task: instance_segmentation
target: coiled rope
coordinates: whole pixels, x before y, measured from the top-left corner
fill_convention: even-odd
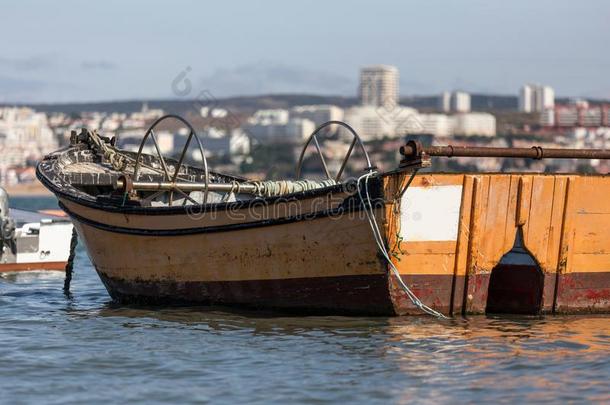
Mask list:
[[[97,132],[96,129],[92,131],[87,131],[89,139],[93,144],[92,146],[108,161],[109,161],[114,169],[119,171],[123,170],[127,167],[128,161],[127,163],[128,157],[117,150],[117,149],[105,142]]]
[[[378,248],[388,263],[391,271],[396,278],[400,286],[414,305],[425,313],[443,319],[448,319],[445,315],[427,306],[416,296],[402,279],[398,270],[392,261],[384,244],[384,241],[375,217],[371,202],[368,185],[369,179],[378,173],[371,171],[359,177],[357,181],[358,187],[358,195],[365,212]],[[364,181],[365,197],[363,194],[361,184]]]
[[[294,193],[307,191],[336,185],[337,183],[333,178],[321,181],[309,180],[298,180],[294,181],[282,180],[276,181],[272,180],[266,181],[255,181],[248,183],[254,185],[255,189],[254,194],[264,197],[268,197],[279,196]]]

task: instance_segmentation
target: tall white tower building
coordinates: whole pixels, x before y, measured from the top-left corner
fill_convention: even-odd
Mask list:
[[[531,85],[525,85],[520,89],[519,98],[519,111],[526,112],[532,112],[532,107],[533,109],[532,102],[533,98],[532,93],[533,95],[533,90]]]
[[[445,112],[450,112],[451,110],[451,92],[446,91],[440,94],[438,105],[439,110]]]
[[[375,65],[362,68],[360,75],[359,96],[362,105],[392,107],[398,105],[399,97],[399,75],[398,70],[395,66],[381,65]]]
[[[470,112],[471,108],[471,98],[469,93],[462,91],[456,91],[452,92],[443,92],[439,99],[439,109],[444,112],[454,112],[463,113]]]
[[[554,107],[554,102],[555,96],[553,88],[549,86],[545,86],[537,84],[526,84],[521,88],[519,96],[519,110],[523,112],[541,112]]]
[[[543,111],[554,107],[555,99],[555,94],[553,88],[549,86],[541,86],[536,100],[536,107],[538,111]]]
[[[471,108],[471,99],[470,94],[462,91],[457,91],[453,93],[451,107],[453,111],[463,113],[470,112]]]

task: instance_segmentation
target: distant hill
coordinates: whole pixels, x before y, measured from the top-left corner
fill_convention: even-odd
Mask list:
[[[516,110],[518,107],[518,99],[516,96],[504,95],[471,94],[471,109],[474,111],[510,110]],[[434,110],[438,109],[439,95],[432,96],[421,96],[401,97],[401,104],[424,110]]]
[[[88,111],[132,113],[141,110],[143,103],[147,102],[149,108],[154,109],[160,108],[169,113],[182,114],[198,111],[203,106],[224,108],[248,114],[260,109],[289,108],[298,105],[325,104],[331,104],[346,108],[357,104],[358,100],[354,97],[326,96],[303,94],[277,94],[275,95],[245,96],[216,99],[204,96],[198,100],[182,100],[178,99],[162,100],[139,100],[52,104],[23,104],[43,112],[49,112],[78,113]],[[471,107],[473,111],[515,111],[518,107],[518,96],[508,95],[471,94]],[[438,95],[423,95],[421,96],[403,96],[400,100],[401,104],[423,110],[436,110],[438,106]],[[567,103],[568,98],[558,98],[556,103]],[[592,104],[596,104],[609,101],[597,100],[589,100]]]
[[[181,100],[177,99],[169,100],[138,100],[118,101],[52,104],[24,104],[39,111],[48,112],[78,113],[87,111],[131,113],[141,110],[143,103],[147,103],[149,109],[155,109],[159,108],[169,113],[184,114],[190,111],[197,111],[202,107],[234,109],[238,111],[248,113],[261,109],[288,108],[298,105],[319,104],[333,104],[344,108],[353,105],[357,102],[356,98],[329,96],[287,94],[285,95],[268,95],[235,97],[216,99],[209,96],[204,96],[198,99]]]

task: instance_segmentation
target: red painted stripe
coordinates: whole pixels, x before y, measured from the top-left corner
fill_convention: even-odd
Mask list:
[[[60,271],[64,271],[67,262],[30,262],[28,263],[10,263],[0,264],[0,273],[5,272],[13,272],[24,271],[41,270]]]

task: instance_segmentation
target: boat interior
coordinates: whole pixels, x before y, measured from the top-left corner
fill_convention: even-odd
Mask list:
[[[41,173],[66,192],[85,199],[149,207],[181,206],[223,203],[289,195],[327,188],[331,189],[342,183],[342,176],[354,148],[358,145],[364,154],[370,172],[372,166],[361,139],[350,126],[340,121],[332,121],[322,125],[311,134],[302,150],[296,171],[296,180],[277,180],[253,181],[242,177],[217,173],[209,170],[203,144],[190,124],[179,116],[169,115],[156,120],[145,134],[137,152],[127,151],[115,147],[115,140],[102,136],[96,132],[83,129],[80,133],[72,132],[70,146],[63,150],[56,152],[46,164],[41,165]],[[348,151],[336,175],[331,176],[318,139],[318,132],[329,125],[338,125],[347,129],[353,139]],[[190,132],[179,158],[167,158],[161,154],[154,130],[157,125],[168,118],[180,121]],[[302,179],[301,175],[305,152],[309,149],[317,153],[326,178],[320,180]],[[196,167],[185,163],[189,145],[198,146],[202,167]],[[143,153],[147,142],[152,142],[155,154]]]

